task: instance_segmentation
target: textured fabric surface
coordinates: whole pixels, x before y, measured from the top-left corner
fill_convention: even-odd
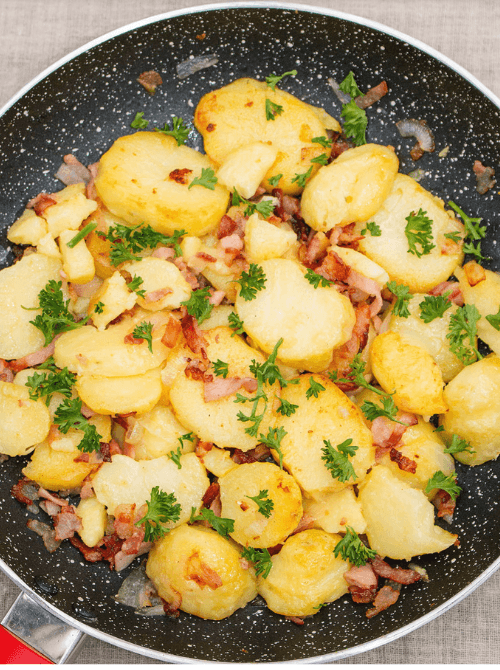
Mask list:
[[[201,3],[187,0],[90,0],[81,3],[71,0],[0,0],[0,16],[3,28],[0,46],[0,107],[4,104],[23,86],[52,63],[90,40],[133,21],[174,9],[195,6]],[[497,64],[500,47],[500,3],[495,0],[401,0],[319,0],[309,3],[303,0],[301,4],[313,4],[360,16],[380,22],[420,40],[440,51],[467,69],[500,97],[500,69]],[[497,573],[465,600],[431,623],[402,638],[368,652],[346,659],[346,663],[424,664],[435,663],[497,663],[500,659],[500,573]],[[112,646],[93,638],[87,638],[72,661],[79,664],[102,663],[117,664],[154,662],[147,658]],[[19,589],[0,573],[0,613],[2,617],[15,599]]]

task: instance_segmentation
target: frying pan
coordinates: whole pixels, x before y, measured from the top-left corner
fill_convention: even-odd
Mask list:
[[[343,15],[299,5],[220,5],[173,13],[129,27],[87,48],[41,80],[5,111],[0,121],[0,171],[3,187],[0,197],[0,220],[6,223],[0,241],[5,244],[5,229],[20,215],[29,196],[58,188],[52,176],[65,153],[75,152],[86,163],[94,162],[118,136],[126,133],[137,110],[159,127],[174,114],[190,120],[197,101],[204,93],[243,75],[261,78],[297,67],[300,75],[286,81],[282,88],[313,104],[325,106],[337,118],[341,108],[325,81],[332,75],[340,79],[352,69],[362,90],[386,78],[391,93],[369,112],[368,141],[396,145],[403,173],[415,168],[408,155],[411,142],[399,139],[393,122],[406,117],[427,118],[439,144],[435,154],[422,157],[419,166],[430,174],[421,184],[445,200],[453,199],[466,211],[483,217],[490,225],[485,249],[491,258],[486,267],[499,270],[500,255],[494,244],[498,224],[493,195],[478,196],[471,178],[471,165],[477,157],[486,165],[495,165],[500,127],[499,100],[451,62],[435,59],[433,51],[379,26]],[[178,620],[139,617],[112,599],[128,570],[117,576],[103,564],[87,564],[67,542],[52,557],[26,527],[26,511],[7,494],[21,471],[20,459],[10,459],[0,470],[2,522],[0,529],[0,556],[4,570],[38,601],[80,630],[150,657],[180,662],[195,659],[231,662],[313,660],[336,660],[381,644],[426,623],[466,595],[498,567],[500,525],[497,487],[498,463],[489,463],[472,469],[456,464],[462,492],[453,524],[462,544],[440,555],[419,557],[416,561],[427,570],[432,580],[404,589],[396,606],[371,621],[365,618],[365,606],[355,606],[347,597],[321,610],[301,628],[269,612],[258,600],[223,622],[207,622],[182,614]],[[218,65],[179,82],[176,76],[176,64],[192,56],[211,53],[220,57]],[[160,71],[165,81],[153,98],[145,98],[134,79],[146,68]],[[447,145],[456,147],[459,137],[460,161],[441,161],[436,152]],[[201,149],[200,137],[192,132],[189,145]],[[14,259],[8,250],[2,260],[7,265]],[[195,39],[206,32],[205,40]]]

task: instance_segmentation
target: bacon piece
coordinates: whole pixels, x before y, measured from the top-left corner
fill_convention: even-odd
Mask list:
[[[355,104],[361,109],[366,109],[386,95],[388,91],[388,89],[386,81],[382,81],[381,83],[376,86],[369,89],[365,95],[357,96],[354,100]]]
[[[180,321],[173,316],[169,314],[169,320],[166,325],[164,333],[161,340],[162,344],[172,349],[177,343],[182,331],[182,327]]]
[[[385,579],[389,579],[399,584],[411,584],[419,581],[422,577],[422,575],[416,571],[411,569],[404,569],[397,566],[393,568],[379,556],[377,556],[373,559],[371,559],[371,565],[375,574]]]
[[[390,460],[397,463],[400,470],[415,474],[417,467],[417,463],[413,460],[405,456],[399,451],[393,447],[389,451]]]
[[[121,549],[125,554],[132,555],[136,555],[144,541],[145,532],[144,527],[136,526],[131,536],[125,539],[122,545]]]
[[[183,259],[178,257],[179,258],[175,258],[174,263],[178,268],[186,281],[190,285],[192,289],[197,289],[200,285],[197,279],[193,273],[189,269]]]
[[[476,176],[476,190],[480,195],[485,194],[489,190],[496,184],[496,180],[493,178],[495,174],[495,170],[490,167],[484,167],[480,160],[476,160],[473,165],[473,171]]]
[[[374,607],[366,612],[367,618],[371,618],[376,615],[385,610],[392,605],[398,600],[400,591],[389,585],[385,585],[380,589],[376,595],[373,603]]]
[[[218,228],[217,232],[217,236],[219,240],[225,237],[231,236],[236,231],[238,227],[237,222],[225,214],[221,219]],[[242,236],[238,233],[235,233],[240,237]]]
[[[38,485],[34,482],[26,477],[24,477],[11,487],[11,495],[22,504],[31,505],[33,501],[39,499],[38,488],[37,490]]]
[[[230,252],[241,251],[244,245],[243,241],[237,233],[234,233],[220,238],[219,247],[225,251]]]
[[[336,244],[339,246],[354,249],[352,250],[357,250],[359,246],[359,242],[365,237],[362,235],[355,233],[355,224],[354,222],[345,226],[338,226],[333,230],[340,229],[337,235],[337,241],[335,242],[331,241],[332,244]],[[332,238],[330,235],[330,241]]]
[[[114,519],[113,526],[117,536],[121,539],[126,539],[131,538],[137,528],[134,524],[136,508],[136,504],[119,504],[114,511]]]
[[[142,72],[136,81],[141,84],[149,95],[154,95],[157,87],[163,83],[161,75],[157,72],[153,70]]]
[[[110,569],[113,569],[115,566],[115,557],[119,552],[123,543],[122,539],[118,537],[116,533],[104,536],[104,537],[99,546],[103,559],[108,561],[110,565]]]
[[[74,290],[77,296],[80,297],[90,298],[100,287],[103,283],[103,280],[96,275],[92,280],[84,284],[78,284],[74,283],[70,284],[70,288]]]
[[[173,293],[173,289],[167,287],[159,289],[149,292],[145,294],[144,299],[146,303],[151,303],[156,302],[160,300],[169,294]]]
[[[332,161],[344,152],[355,146],[350,139],[349,141],[343,134],[334,132],[331,134],[332,144],[332,149],[330,159]]]
[[[224,379],[224,378],[219,377],[208,382],[205,376],[204,383],[204,399],[205,403],[217,400],[224,397],[231,395],[243,387],[249,392],[255,392],[257,388],[257,383],[256,379],[249,377],[240,378],[238,377]]]
[[[192,170],[185,168],[181,169],[176,169],[169,173],[169,179],[178,183],[184,185],[188,183],[188,179],[187,175],[191,174]]]
[[[391,448],[397,445],[407,428],[418,423],[418,419],[415,415],[408,413],[398,412],[395,418],[403,423],[397,423],[383,416],[377,418],[372,422],[371,429],[374,445],[381,450],[375,454],[378,459]]]
[[[206,369],[206,363],[196,360],[189,360],[187,365],[184,371],[186,376],[191,378],[197,381],[209,382],[213,382],[213,375],[207,374]]]
[[[43,500],[39,505],[41,509],[45,512],[50,516],[54,517],[61,512],[61,507],[52,502],[48,500]]]
[[[484,268],[475,261],[470,261],[463,266],[466,277],[468,283],[471,287],[475,286],[485,280],[486,280],[486,276]]]
[[[382,307],[383,303],[380,286],[376,281],[361,274],[349,267],[350,271],[346,280],[348,285],[358,289],[371,296],[374,296],[374,299],[370,306],[370,315],[372,317],[378,313]]]
[[[42,539],[47,550],[52,553],[60,546],[61,540],[55,540],[56,531],[47,524],[31,518],[26,524],[28,528],[38,534]]]
[[[438,517],[442,518],[450,524],[455,510],[456,504],[456,500],[452,499],[449,493],[443,490],[439,489],[436,494],[432,502],[434,504],[438,511],[437,513]]]
[[[54,176],[62,182],[66,186],[82,183],[86,185],[91,181],[91,173],[76,157],[71,154],[63,156],[63,162],[56,172]]]
[[[83,480],[80,495],[80,497],[82,500],[94,497],[95,495],[90,475],[89,475]]]
[[[319,266],[315,270],[317,274],[319,274],[328,280],[334,282],[340,281],[341,282],[347,282],[347,280],[351,271],[350,267],[331,249],[329,249],[327,255]]]
[[[69,538],[72,545],[79,549],[83,555],[85,559],[89,562],[97,562],[103,560],[103,555],[101,550],[97,547],[89,547],[83,543],[81,539],[76,536],[73,536]]]
[[[119,572],[129,566],[137,557],[149,552],[153,545],[153,543],[149,542],[142,542],[134,553],[126,552],[123,549],[117,552],[114,556],[114,567],[116,572]],[[124,547],[127,541],[123,543],[122,547]]]
[[[252,463],[266,460],[270,454],[270,449],[266,446],[262,444],[258,444],[255,448],[248,451],[244,452],[239,449],[235,449],[232,456],[232,460],[238,464],[248,463]]]
[[[324,233],[320,232],[315,234],[314,234],[310,241],[304,244],[302,244],[299,250],[299,258],[304,265],[309,268],[314,269],[318,264],[322,262],[326,255],[327,249],[330,245],[330,241]]]
[[[42,192],[35,197],[28,201],[26,208],[33,209],[38,216],[42,216],[43,212],[49,207],[58,203],[51,195],[44,192]]]
[[[428,293],[431,295],[436,296],[443,295],[448,292],[451,293],[447,296],[447,300],[459,306],[464,306],[464,301],[463,296],[461,292],[460,286],[458,282],[445,281],[432,288]]]
[[[334,351],[332,361],[329,370],[336,370],[339,378],[347,378],[351,371],[351,363],[359,352],[365,347],[367,343],[370,324],[370,306],[366,303],[362,303],[356,306],[355,311],[356,320],[350,339],[343,345]],[[356,389],[356,384],[339,384],[338,387],[345,391]]]
[[[299,626],[300,626],[304,625],[304,621],[302,618],[295,616],[285,616],[285,620],[286,619],[290,621]]]
[[[95,180],[97,177],[99,165],[99,161],[88,166],[88,168],[90,175],[90,179],[86,187],[86,195],[87,199],[97,200],[97,193],[95,187]]]
[[[42,487],[39,487],[38,492],[39,496],[48,500],[57,505],[61,507],[65,507],[69,506],[69,503],[55,494],[52,494]]]
[[[81,518],[76,515],[76,510],[74,506],[68,505],[61,510],[53,519],[55,530],[56,531],[55,538],[57,540],[69,539],[69,538],[74,536],[74,533],[82,528]]]
[[[9,362],[9,366],[14,372],[18,372],[29,367],[33,367],[44,363],[48,358],[54,354],[55,348],[55,344],[60,335],[57,335],[50,344],[45,347],[23,357]]]
[[[175,258],[175,252],[174,248],[161,246],[155,249],[151,255],[151,257],[158,258],[165,260],[170,260]]]
[[[194,552],[189,558],[186,564],[186,579],[194,581],[202,589],[206,586],[213,590],[220,588],[223,584],[222,580],[218,573],[200,559],[198,552]]]
[[[225,297],[225,292],[221,290],[217,290],[219,291],[213,291],[209,299],[209,303],[214,306],[219,306]]]
[[[210,451],[211,451],[214,446],[214,444],[210,442],[206,442],[199,440],[195,448],[195,454],[198,458],[202,458]]]
[[[297,526],[290,535],[294,535],[305,530],[312,529],[315,523],[315,519],[305,513],[304,513],[299,522]]]
[[[0,359],[0,381],[3,381],[9,383],[13,382],[14,377],[14,373],[10,368],[9,363],[3,359]]]
[[[218,482],[214,482],[208,487],[202,499],[203,505],[208,508],[212,503],[219,495],[220,490],[220,486]]]
[[[358,567],[351,567],[343,576],[348,585],[353,601],[357,603],[368,603],[373,601],[375,597],[378,585],[378,578],[371,565],[369,563]]]
[[[181,320],[181,327],[188,346],[193,353],[198,354],[202,354],[205,359],[206,355],[206,350],[208,344],[202,332],[199,328],[196,318],[186,313]]]

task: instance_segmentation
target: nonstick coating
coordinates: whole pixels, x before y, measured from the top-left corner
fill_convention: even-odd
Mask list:
[[[129,30],[91,48],[59,67],[25,94],[0,118],[0,221],[4,222],[0,242],[6,246],[5,231],[24,209],[27,199],[43,191],[51,192],[61,187],[53,176],[64,154],[73,153],[86,165],[96,161],[118,136],[129,133],[134,114],[142,110],[151,127],[161,127],[175,115],[191,121],[196,104],[203,94],[240,77],[257,77],[297,69],[298,76],[284,80],[282,88],[338,117],[341,106],[326,81],[331,75],[340,81],[351,69],[362,91],[386,79],[390,93],[369,110],[368,141],[393,145],[400,158],[400,172],[407,173],[418,167],[426,172],[422,185],[446,201],[453,200],[471,215],[482,216],[489,229],[484,247],[491,258],[485,265],[494,270],[500,268],[500,255],[497,248],[498,220],[492,194],[477,195],[472,167],[475,158],[492,167],[497,163],[500,120],[496,104],[449,66],[408,43],[372,27],[307,9],[250,7],[240,6],[186,12]],[[371,621],[365,617],[367,606],[353,604],[348,596],[324,608],[301,628],[269,611],[258,599],[223,622],[208,622],[182,613],[177,621],[166,617],[141,618],[112,599],[130,568],[118,575],[103,564],[90,564],[66,541],[54,555],[47,554],[40,539],[25,528],[29,514],[8,493],[20,476],[20,459],[10,459],[0,469],[1,498],[0,557],[25,585],[86,630],[98,636],[147,655],[172,660],[196,659],[229,662],[266,662],[313,658],[327,654],[336,659],[350,654],[357,645],[377,646],[456,596],[495,562],[499,555],[500,528],[498,482],[500,466],[496,461],[472,469],[456,464],[462,491],[451,530],[459,534],[460,545],[440,554],[414,559],[429,572],[430,581],[404,587],[397,604]],[[436,136],[436,153],[424,156],[417,165],[408,158],[414,140],[401,140],[394,122],[408,117],[426,120]],[[181,81],[176,77],[176,65],[190,56],[216,53],[219,64]],[[151,68],[161,73],[164,82],[151,98],[135,80],[140,73]],[[188,144],[202,150],[202,140],[193,128]],[[0,258],[6,266],[14,257],[8,250]],[[438,152],[450,145],[448,157],[439,159]]]

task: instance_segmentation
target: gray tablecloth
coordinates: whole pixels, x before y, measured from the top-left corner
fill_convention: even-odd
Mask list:
[[[0,0],[0,16],[3,27],[0,45],[0,106],[41,71],[60,58],[94,38],[128,23],[175,9],[202,4],[188,0],[107,0]],[[302,0],[302,4],[313,4],[375,20],[417,38],[440,51],[467,69],[496,94],[500,96],[500,69],[497,62],[500,49],[500,2],[494,0],[334,0]],[[347,663],[425,664],[434,663],[497,663],[500,659],[500,571],[465,600],[436,620],[405,637],[374,650],[348,659]],[[126,651],[89,637],[73,659],[73,663],[152,663],[150,659]],[[17,588],[0,572],[0,613],[1,617],[16,598]]]

